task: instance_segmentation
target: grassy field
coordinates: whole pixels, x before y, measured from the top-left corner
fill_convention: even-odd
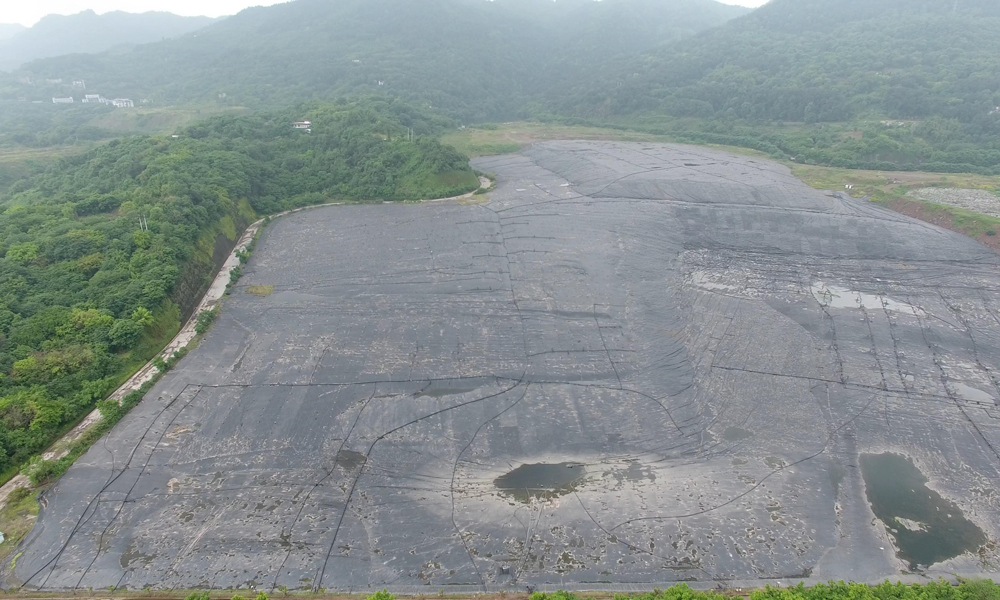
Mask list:
[[[876,171],[854,170],[791,164],[790,167],[794,175],[812,187],[844,191],[855,197],[867,197],[873,202],[900,213],[964,234],[1000,252],[1000,219],[950,205],[928,202],[908,195],[911,190],[931,187],[985,190],[1000,194],[1000,177],[970,174]],[[851,185],[852,189],[846,189],[845,185]]]
[[[971,174],[856,170],[786,163],[794,175],[812,187],[845,191],[856,197],[870,196],[874,199],[899,196],[913,189],[932,187],[996,190],[1000,190],[1000,177]],[[844,189],[847,184],[854,186],[851,190]]]
[[[150,135],[169,134],[202,120],[219,115],[235,115],[248,114],[249,110],[242,107],[194,106],[173,106],[169,107],[145,107],[115,110],[92,119],[88,124],[115,134],[128,135]]]
[[[14,147],[0,147],[0,164],[18,164],[27,161],[53,161],[59,158],[83,152],[92,147],[85,145],[72,145],[70,146],[57,146],[42,148]]]
[[[56,146],[44,148],[12,147],[0,147],[0,193],[4,192],[15,182],[30,176],[44,169],[61,158],[84,152],[94,145],[74,145],[72,146]]]
[[[36,500],[37,491],[33,491],[20,493],[21,498],[14,498],[14,502],[7,502],[0,512],[0,530],[5,535],[5,540],[0,546],[0,562],[7,558],[31,529],[38,514],[39,506]]]
[[[449,133],[442,137],[442,142],[451,145],[468,156],[473,157],[516,152],[526,146],[538,141],[570,139],[651,142],[671,142],[666,136],[613,129],[582,126],[570,126],[533,122],[515,122],[511,123],[478,125]]]

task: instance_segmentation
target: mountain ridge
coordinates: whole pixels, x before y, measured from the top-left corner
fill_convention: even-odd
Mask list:
[[[119,46],[154,42],[184,34],[201,28],[217,20],[207,17],[183,17],[168,12],[152,11],[137,13],[114,11],[98,15],[93,9],[70,15],[49,15],[43,18],[31,28],[23,28],[0,40],[0,70],[12,70],[32,60],[68,54],[88,54],[106,51]]]
[[[27,29],[27,28],[22,25],[15,23],[0,23],[0,41],[5,40]]]
[[[301,101],[316,97],[381,91],[401,95],[426,106],[438,107],[463,121],[515,116],[541,91],[606,66],[625,53],[678,39],[716,25],[743,11],[708,0],[607,0],[598,8],[582,2],[550,7],[543,0],[493,3],[475,0],[298,0],[268,7],[252,7],[190,35],[120,51],[90,56],[59,56],[29,63],[17,73],[32,79],[86,80],[100,86],[102,93],[150,98],[159,103],[222,102],[257,106]],[[591,46],[609,48],[610,56],[598,51],[586,53],[568,43],[593,34],[598,22],[619,15],[622,23],[643,22],[645,34],[637,37],[624,25]],[[532,16],[534,10],[551,12],[548,19]],[[15,95],[28,96],[22,88]]]

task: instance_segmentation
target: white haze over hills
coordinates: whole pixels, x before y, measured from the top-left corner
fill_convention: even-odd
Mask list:
[[[220,17],[234,14],[250,6],[266,6],[283,2],[287,0],[39,0],[31,3],[13,2],[0,2],[0,40],[18,31],[19,27],[31,27],[45,16],[52,14],[71,15],[87,10],[92,10],[99,14],[114,11],[124,11],[134,13],[150,11],[164,11],[183,16],[197,16]],[[724,3],[752,7],[762,6],[768,0],[719,0]]]

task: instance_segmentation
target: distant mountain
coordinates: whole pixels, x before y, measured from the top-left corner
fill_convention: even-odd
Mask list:
[[[966,123],[992,123],[1000,119],[1000,5],[996,0],[773,0],[752,13],[680,43],[664,46],[631,62],[627,68],[563,97],[560,105],[566,110],[608,115],[669,113],[677,116],[730,117],[770,121],[845,121],[861,117],[918,120],[933,117],[953,118]]]
[[[293,102],[331,94],[381,91],[401,95],[465,119],[482,119],[515,115],[531,98],[568,80],[606,67],[624,55],[689,36],[745,12],[708,0],[559,0],[497,0],[298,0],[268,7],[255,7],[183,37],[96,56],[66,56],[30,63],[19,74],[36,81],[86,79],[88,87],[99,87],[102,93],[143,97],[162,103],[198,101],[228,102],[254,106]],[[28,96],[32,90],[8,90],[8,96]]]
[[[139,14],[112,12],[101,15],[89,10],[73,15],[48,15],[32,27],[4,35],[4,27],[0,25],[0,70],[12,70],[25,63],[36,59],[67,54],[102,52],[123,45],[144,44],[178,36],[201,28],[215,21],[207,17],[183,17],[163,12],[148,12]]]
[[[561,47],[570,46],[564,50],[564,54],[583,52],[594,55],[640,52],[670,42],[689,37],[701,31],[712,28],[750,12],[749,8],[702,0],[568,0],[550,1],[524,0],[491,0],[486,6],[544,25],[556,36]]]
[[[0,24],[0,40],[5,40],[25,30],[26,28],[19,24]]]

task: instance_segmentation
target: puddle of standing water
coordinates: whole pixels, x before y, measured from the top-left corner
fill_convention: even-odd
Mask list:
[[[452,387],[431,387],[423,390],[417,393],[415,397],[419,398],[424,397],[439,398],[451,395],[458,395],[474,391],[478,389],[478,386],[454,386]]]
[[[362,465],[366,462],[367,458],[364,454],[349,450],[341,450],[335,457],[335,465],[340,467],[348,471],[352,470]]]
[[[545,463],[523,464],[494,480],[494,484],[500,492],[513,498],[518,501],[526,503],[534,498],[547,499],[567,494],[575,490],[576,485],[586,476],[586,470],[584,464],[565,462],[550,464]]]
[[[843,287],[828,285],[822,282],[817,282],[810,287],[811,294],[821,306],[833,308],[864,308],[868,310],[885,310],[925,316],[925,312],[918,307],[886,296],[854,291]]]
[[[723,433],[723,439],[727,442],[737,442],[745,440],[753,436],[753,432],[737,427],[727,427]]]
[[[917,569],[973,551],[987,541],[983,531],[965,517],[958,506],[927,487],[927,479],[910,459],[895,453],[861,455],[860,463],[867,496],[874,513],[885,525],[894,539],[900,558],[906,561],[911,569]]]
[[[992,395],[986,392],[962,383],[953,382],[949,382],[949,386],[954,388],[958,395],[967,400],[977,402],[996,403],[996,401]]]

